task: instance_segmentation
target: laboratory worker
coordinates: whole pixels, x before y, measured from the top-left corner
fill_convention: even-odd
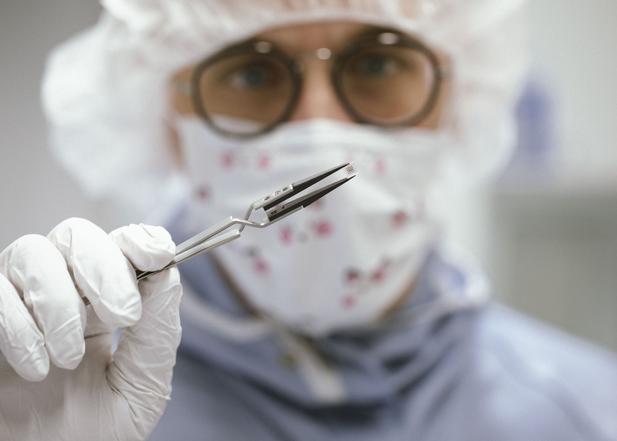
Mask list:
[[[478,182],[502,166],[514,141],[513,109],[525,74],[524,6],[520,0],[103,0],[103,12],[97,24],[60,46],[50,56],[42,90],[53,151],[88,194],[114,205],[118,215],[135,222],[108,233],[83,218],[63,221],[47,235],[29,235],[17,239],[0,254],[0,439],[4,441],[65,440],[437,441],[450,440],[617,441],[617,360],[614,355],[492,302],[490,286],[470,260],[452,251],[442,233],[447,220],[440,205],[448,186]],[[242,216],[250,203],[289,183],[348,161],[358,176],[312,205],[264,229],[245,229],[240,239],[137,282],[136,271],[159,270],[174,258],[176,243],[231,215]]]

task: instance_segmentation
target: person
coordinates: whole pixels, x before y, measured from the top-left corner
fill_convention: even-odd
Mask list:
[[[0,254],[0,349],[6,361],[0,371],[1,440],[67,439],[112,440],[223,439],[280,440],[485,440],[617,440],[617,362],[615,356],[489,301],[489,286],[475,267],[451,252],[440,234],[445,221],[439,209],[443,185],[480,179],[503,164],[513,140],[512,110],[524,75],[525,61],[522,2],[477,0],[284,1],[194,0],[167,1],[103,0],[103,15],[97,25],[57,49],[50,58],[43,89],[53,149],[90,195],[111,200],[122,215],[164,224],[166,228],[131,224],[107,234],[86,219],[68,219],[45,236],[20,237]],[[359,176],[323,200],[267,229],[244,233],[241,239],[137,283],[134,270],[159,270],[174,258],[176,242],[227,216],[242,214],[250,202],[289,182],[351,160]],[[123,327],[115,347],[113,335]]]

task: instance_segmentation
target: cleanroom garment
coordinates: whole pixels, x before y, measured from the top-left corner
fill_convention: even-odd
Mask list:
[[[344,333],[302,343],[323,363],[307,363],[301,352],[290,350],[289,338],[252,326],[227,326],[252,320],[247,311],[235,302],[209,258],[196,258],[182,266],[186,300],[201,302],[214,313],[200,321],[187,307],[184,312],[183,339],[174,376],[172,399],[151,440],[301,440],[398,441],[489,440],[596,441],[617,440],[617,359],[614,355],[575,339],[503,307],[487,302],[461,302],[474,278],[436,252],[427,259],[408,302],[384,325],[363,331]]]

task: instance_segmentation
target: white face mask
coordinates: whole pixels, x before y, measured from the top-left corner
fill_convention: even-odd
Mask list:
[[[245,229],[240,239],[215,250],[215,256],[250,303],[265,316],[300,332],[316,336],[364,325],[376,320],[410,287],[436,233],[436,228],[427,206],[431,185],[435,180],[444,146],[444,137],[434,132],[410,129],[396,131],[326,120],[317,120],[287,123],[269,134],[249,140],[225,138],[215,134],[198,119],[181,117],[176,121],[193,190],[191,217],[194,229],[202,229],[231,215],[242,216],[249,204],[278,188],[345,162],[352,162],[359,176],[321,200],[265,229]]]

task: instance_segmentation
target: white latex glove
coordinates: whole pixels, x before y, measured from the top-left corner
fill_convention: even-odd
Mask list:
[[[174,268],[149,277],[137,284],[134,269],[159,270],[173,258],[176,249],[169,234],[161,227],[134,225],[118,229],[109,235],[90,222],[80,219],[70,219],[58,225],[48,236],[28,235],[17,240],[0,254],[0,349],[4,357],[0,357],[0,441],[73,440],[105,441],[146,439],[163,412],[170,394],[172,371],[180,338],[179,305],[182,291],[178,271]],[[111,356],[112,331],[125,326],[116,352]],[[80,295],[88,298],[92,306],[85,307]]]

